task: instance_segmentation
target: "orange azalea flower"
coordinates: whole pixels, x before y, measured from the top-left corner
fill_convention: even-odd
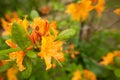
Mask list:
[[[98,2],[95,7],[96,12],[97,10],[98,16],[101,16],[101,13],[104,11],[105,7],[105,0],[98,0]]]
[[[17,21],[19,18],[18,14],[15,12],[11,13],[6,13],[5,16],[6,20],[9,22]]]
[[[0,76],[0,80],[4,80],[4,77]]]
[[[25,55],[25,52],[23,51],[19,51],[17,52],[13,52],[9,54],[10,60],[14,61],[15,59],[19,70],[20,71],[26,70],[25,69],[25,68],[22,63]]]
[[[43,20],[43,19],[39,17],[40,18],[35,18],[33,22],[30,26],[33,30],[29,37],[30,37],[31,40],[33,44],[35,44],[36,47],[37,45],[38,41],[40,44],[42,37],[43,36],[47,35],[49,31],[49,27],[50,25],[47,20]]]
[[[120,58],[120,51],[114,51],[114,53],[116,56]]]
[[[67,8],[66,12],[69,14],[71,14],[73,20],[78,20],[76,21],[82,20],[82,21],[86,20],[88,16],[90,11],[93,10],[94,7],[92,5],[92,1],[90,0],[82,0],[81,2],[77,3],[72,3],[67,6]]]
[[[88,80],[97,80],[95,74],[92,72],[86,69],[85,68],[83,75],[84,78]]]
[[[27,33],[28,25],[27,15],[26,15],[23,20],[20,20],[18,21],[25,30]]]
[[[7,74],[8,80],[17,80],[16,74],[18,73],[18,69],[17,71],[16,69],[12,67],[13,68],[11,68],[7,70]]]
[[[13,15],[13,19],[18,20],[19,18],[18,14],[16,13],[18,12],[13,12],[12,15]]]
[[[118,8],[114,10],[114,14],[115,13],[118,15],[120,15],[120,8]]]
[[[40,53],[37,55],[44,59],[47,67],[46,66],[46,70],[50,69],[52,66],[51,59],[53,58],[59,62],[58,60],[60,60],[60,61],[64,59],[63,56],[62,50],[62,46],[63,42],[61,41],[55,41],[58,31],[56,29],[56,23],[54,22],[53,21],[50,25],[49,22],[46,20],[41,19],[43,18],[35,18],[33,22],[33,23],[29,26],[34,29],[30,36],[31,41],[36,45],[40,47],[37,47],[40,49]],[[41,46],[37,45],[38,42],[41,43]],[[50,30],[52,30],[53,34],[51,34]]]
[[[19,71],[23,71],[25,68],[22,64],[25,54],[25,52],[23,51],[19,51],[15,52],[9,53],[9,56],[10,60],[13,60],[11,61],[16,60],[17,65],[19,69]],[[17,47],[16,44],[15,44],[10,40],[6,40],[6,42],[10,47],[15,48]]]
[[[4,29],[4,32],[2,33],[3,37],[5,35],[10,35],[11,33],[11,28],[12,24],[11,23],[15,21],[18,21],[19,20],[18,16],[16,12],[13,12],[11,16],[11,14],[5,14],[5,16],[6,20],[2,18],[1,20],[3,29]]]
[[[47,28],[49,28],[49,29],[46,30],[48,30],[45,35],[42,35],[41,50],[42,51],[38,54],[40,57],[45,59],[46,67],[47,65],[46,70],[50,69],[52,65],[51,64],[51,60],[52,56],[55,60],[59,61],[57,60],[61,60],[60,61],[64,59],[62,51],[62,46],[63,42],[61,41],[54,41],[56,38],[58,31],[56,29],[56,25],[54,21],[53,23],[49,24],[51,26]],[[50,28],[53,30],[54,35],[51,35],[50,32]]]
[[[100,62],[100,64],[105,65],[109,65],[107,64],[113,63],[113,59],[115,56],[116,55],[112,53],[108,53],[107,55],[103,57],[103,61]]]
[[[4,29],[4,32],[2,33],[3,37],[5,35],[10,35],[11,33],[11,24],[6,21],[2,18],[1,20],[3,29]]]
[[[77,54],[78,56],[79,52],[74,50],[74,44],[70,44],[70,45],[67,51],[66,52],[66,53],[70,53],[71,58],[73,58],[74,59]]]
[[[78,70],[77,69],[74,73],[74,75],[71,80],[82,80],[82,73]]]
[[[28,17],[26,15],[24,19],[25,20],[17,19],[12,19],[11,22],[9,22],[3,19],[4,18],[1,19],[3,30],[4,28],[4,32],[2,33],[3,37],[5,35],[11,35],[11,30],[12,24],[13,22],[17,22],[20,23],[21,26],[27,31],[28,26],[28,22],[26,18]]]
[[[92,72],[86,69],[85,70],[84,69],[81,73],[80,70],[76,70],[74,73],[74,75],[71,80],[85,80],[83,79],[88,80],[97,80],[96,77],[96,75]]]
[[[50,69],[52,66],[51,62],[51,58],[53,58],[58,61],[60,59],[64,57],[62,51],[62,46],[63,42],[59,41],[53,41],[55,40],[54,36],[46,36],[42,37],[41,47],[41,51],[38,55],[42,58],[44,58],[47,68],[46,66],[46,70]]]
[[[37,43],[42,41],[41,40],[42,35],[39,31],[39,27],[37,26],[35,30],[32,31],[29,37],[33,44],[35,44],[36,47],[37,45]]]
[[[39,17],[40,18],[35,18],[32,24],[30,25],[31,27],[32,28],[37,29],[40,33],[40,34],[44,35],[47,34],[47,33],[49,29],[49,24],[47,20],[43,20],[43,19]],[[37,27],[38,28],[36,28],[36,27]]]
[[[113,63],[114,60],[113,60],[115,56],[119,57],[120,59],[120,51],[114,51],[113,53],[109,53],[105,56],[103,57],[103,61],[100,62],[100,64],[105,65],[109,65],[107,64]]]
[[[36,47],[37,43],[40,43],[42,39],[42,36],[50,35],[50,29],[54,32],[54,36],[57,36],[58,31],[56,29],[56,22],[52,22],[51,24],[47,23],[49,22],[40,18],[35,18],[33,23],[31,24],[31,28],[33,28],[34,29],[30,35],[31,36],[29,36],[33,44],[35,44]]]
[[[44,14],[48,14],[51,10],[52,8],[49,6],[42,6],[41,9],[41,13]]]
[[[55,68],[56,66],[56,64],[54,62],[52,65],[52,68]]]

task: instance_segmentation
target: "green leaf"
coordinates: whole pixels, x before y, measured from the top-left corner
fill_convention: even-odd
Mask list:
[[[36,10],[32,10],[30,14],[31,19],[33,19],[39,17],[39,14]]]
[[[120,0],[114,0],[116,1],[110,0],[108,0],[106,6],[110,8],[116,8],[120,7]]]
[[[116,65],[111,64],[104,66],[107,68],[105,69],[113,70],[117,67],[114,66]]]
[[[20,23],[14,22],[12,26],[11,32],[12,34],[12,38],[15,43],[22,49],[24,50],[25,49],[29,46],[30,42],[29,37],[28,39],[25,29],[19,24]]]
[[[9,48],[11,49],[1,50],[0,52],[0,56],[3,55],[13,52],[22,50],[19,48]]]
[[[114,73],[116,77],[120,77],[120,69],[116,69],[115,68]]]
[[[0,66],[0,72],[4,72],[10,68],[12,66],[13,62],[8,62],[10,63],[5,64],[2,66]]]
[[[74,36],[76,33],[76,31],[74,29],[70,28],[71,29],[67,29],[63,31],[57,36],[56,40],[67,40]]]
[[[25,70],[21,72],[23,78],[25,79],[29,78],[32,72],[32,63],[30,59],[31,58],[25,57],[24,62],[24,64],[26,68]]]
[[[32,51],[27,51],[26,54],[29,58],[36,58],[37,56],[35,52],[35,51],[30,50]]]
[[[118,57],[114,57],[114,61],[118,67],[119,65],[120,67],[120,58]]]
[[[31,80],[36,80],[34,75],[33,75],[28,79]]]

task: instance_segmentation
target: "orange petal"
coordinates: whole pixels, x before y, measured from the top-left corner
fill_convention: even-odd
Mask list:
[[[78,70],[77,69],[74,73],[74,75],[71,80],[82,80],[82,75],[80,71]]]
[[[22,64],[25,54],[25,52],[23,51],[19,51],[17,52],[13,52],[9,54],[10,60],[16,60],[17,65],[19,69],[19,71],[21,71],[25,70],[25,68]]]
[[[96,6],[95,7],[96,12],[97,10],[98,16],[101,16],[101,13],[104,11],[105,7],[105,0],[98,0],[98,2]]]
[[[50,69],[52,66],[51,61],[51,57],[50,56],[46,56],[44,57],[46,65],[46,70]]]
[[[7,74],[8,80],[18,80],[16,76],[17,72],[18,74],[18,70],[16,70],[16,69],[12,67],[13,68],[11,68],[7,70]]]
[[[16,44],[15,44],[10,40],[12,39],[9,39],[5,41],[7,45],[13,48],[16,48],[17,47]]]
[[[107,65],[111,63],[113,63],[113,59],[115,55],[116,54],[110,53],[107,54],[107,55],[103,57],[103,61],[100,62],[101,65]]]
[[[120,15],[120,8],[116,9],[115,8],[114,13],[116,13],[118,15]]]
[[[96,77],[96,75],[92,72],[86,69],[85,68],[83,75],[84,78],[88,80],[97,80]]]

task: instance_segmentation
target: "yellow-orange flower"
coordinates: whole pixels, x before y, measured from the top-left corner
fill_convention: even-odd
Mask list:
[[[23,20],[20,20],[18,21],[20,24],[25,30],[27,33],[28,25],[27,15],[26,15]]]
[[[75,71],[73,76],[71,80],[85,80],[83,79],[88,80],[97,80],[96,76],[93,72],[86,69],[82,71],[78,70]]]
[[[114,53],[116,56],[120,58],[120,51],[114,51]]]
[[[16,61],[19,71],[23,71],[25,68],[22,64],[25,54],[25,52],[23,51],[19,51],[10,53],[9,54],[10,61],[11,59],[12,61],[15,60],[16,60]],[[16,44],[15,44],[10,40],[6,40],[6,42],[10,47],[15,48],[17,47]]]
[[[74,50],[74,44],[70,44],[68,50],[65,51],[66,53],[70,53],[71,58],[73,58],[74,59],[77,54],[78,56],[79,52]]]
[[[116,55],[112,53],[108,53],[107,55],[102,58],[104,60],[99,63],[102,65],[109,65],[107,64],[113,63],[113,59],[115,56]]]
[[[40,33],[40,34],[44,35],[47,34],[47,33],[49,29],[49,24],[47,20],[43,20],[43,19],[39,17],[40,18],[35,18],[33,22],[30,26],[31,26],[31,28],[37,29]]]
[[[2,18],[1,20],[3,29],[4,29],[4,32],[2,33],[3,37],[5,35],[10,35],[11,33],[11,24],[6,21]]]
[[[120,8],[118,8],[114,10],[114,14],[115,13],[118,15],[120,15]]]
[[[80,70],[76,70],[74,73],[74,74],[71,80],[82,80],[82,72],[81,74]]]
[[[115,52],[111,52],[107,54],[107,55],[103,57],[103,61],[100,62],[101,65],[107,65],[113,63],[114,63],[114,57],[119,57],[120,59],[120,51],[113,51]]]
[[[17,51],[19,52],[15,52],[9,53],[10,60],[16,60],[16,61],[19,71],[21,71],[25,70],[25,68],[22,63],[25,55],[25,52],[23,51]]]
[[[69,14],[71,14],[73,20],[78,20],[76,21],[82,20],[82,21],[86,20],[88,16],[90,11],[94,9],[94,7],[92,5],[92,1],[90,0],[82,0],[81,2],[77,3],[72,3],[67,6],[67,8],[66,12]]]
[[[34,29],[30,36],[31,41],[40,49],[40,53],[37,55],[39,56],[43,59],[45,60],[46,66],[46,70],[50,69],[52,66],[52,64],[51,59],[53,58],[58,61],[60,61],[64,59],[64,57],[62,51],[62,46],[63,42],[61,41],[55,41],[56,37],[58,33],[58,31],[56,29],[56,22],[52,22],[50,25],[49,22],[47,20],[43,20],[43,19],[39,17],[40,18],[35,18],[32,24],[29,26],[32,26],[30,27]],[[41,45],[42,46],[37,45],[38,41]]]
[[[45,14],[47,14],[53,9],[49,6],[43,6],[42,5],[41,10],[40,12],[44,15]]]
[[[5,14],[5,16],[6,20],[2,18],[1,20],[3,29],[4,29],[4,32],[2,33],[3,37],[5,35],[10,35],[11,33],[11,28],[12,24],[11,23],[15,21],[18,21],[19,20],[18,16],[16,12],[11,13],[13,14]]]
[[[96,75],[92,72],[86,69],[85,69],[83,73],[83,77],[88,80],[97,80],[96,77]]]
[[[24,19],[25,20],[17,19],[19,18],[15,19],[12,19],[11,22],[9,22],[2,18],[1,20],[2,24],[2,26],[4,30],[2,34],[3,36],[7,35],[11,35],[11,30],[12,24],[13,22],[17,22],[20,23],[21,26],[27,31],[28,26],[28,22],[26,18],[28,17],[26,15]]]
[[[42,58],[44,58],[47,68],[46,66],[46,70],[50,69],[52,66],[51,62],[51,58],[53,58],[58,61],[60,59],[64,57],[62,51],[62,46],[63,42],[59,41],[53,41],[55,40],[54,36],[44,36],[43,38],[42,36],[41,49],[41,50],[39,54],[38,55]]]
[[[101,16],[101,13],[104,11],[105,7],[105,0],[98,0],[98,2],[95,7],[96,12],[97,10],[98,16]]]
[[[11,68],[7,70],[7,74],[8,80],[18,80],[16,76],[18,72],[18,70],[13,67],[11,67]]]
[[[11,13],[6,13],[5,16],[6,20],[9,22],[17,21],[19,18],[18,14],[16,13],[18,12],[15,12]]]

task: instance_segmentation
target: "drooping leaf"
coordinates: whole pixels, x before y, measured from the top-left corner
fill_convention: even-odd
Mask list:
[[[25,79],[29,78],[32,72],[32,63],[30,59],[31,58],[25,57],[24,62],[24,66],[27,68],[25,70],[21,72],[23,78]]]
[[[15,43],[22,49],[24,50],[25,49],[29,46],[30,42],[29,37],[28,39],[25,29],[19,24],[20,23],[14,22],[12,26],[11,32],[12,34],[12,38]]]
[[[71,29],[67,29],[63,31],[57,36],[56,40],[67,40],[74,36],[76,33],[76,31],[74,29],[70,28]]]

